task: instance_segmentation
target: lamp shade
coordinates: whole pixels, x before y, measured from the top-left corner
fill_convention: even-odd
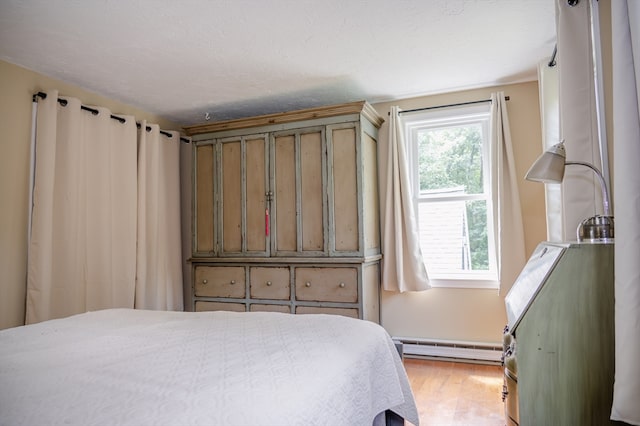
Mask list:
[[[587,234],[590,242],[613,242],[613,215],[611,217],[609,197],[605,180],[602,174],[596,167],[589,163],[580,161],[566,161],[566,153],[563,140],[558,144],[554,145],[546,151],[534,162],[525,176],[525,179],[532,181],[546,183],[561,183],[564,177],[564,173],[566,165],[578,165],[590,168],[595,174],[601,186],[604,215],[590,218],[579,224],[577,233],[578,237],[578,241],[584,241]]]
[[[561,183],[564,176],[566,154],[563,141],[553,146],[543,153],[532,165],[524,178],[531,181],[546,183]]]

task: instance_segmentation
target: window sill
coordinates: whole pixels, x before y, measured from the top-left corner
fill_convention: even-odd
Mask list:
[[[488,280],[476,279],[472,280],[466,279],[446,279],[436,278],[434,279],[430,279],[430,283],[433,288],[452,288],[475,289],[499,289],[499,285],[498,281],[492,280]]]

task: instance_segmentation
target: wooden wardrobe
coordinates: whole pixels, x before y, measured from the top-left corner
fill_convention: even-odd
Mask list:
[[[192,126],[185,129],[193,138],[193,189],[192,310],[274,311],[292,313],[331,313],[379,322],[380,241],[377,174],[377,134],[383,120],[367,102],[344,104]]]

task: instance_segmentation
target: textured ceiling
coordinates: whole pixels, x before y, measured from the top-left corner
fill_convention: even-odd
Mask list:
[[[536,64],[551,54],[555,41],[555,0],[133,0],[0,0],[0,59],[58,79],[186,125],[203,122],[207,112],[213,121],[360,100],[376,102],[536,79]]]

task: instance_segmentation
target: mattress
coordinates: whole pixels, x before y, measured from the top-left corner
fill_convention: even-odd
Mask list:
[[[5,425],[275,425],[372,425],[379,413],[390,409],[414,424],[418,424],[417,411],[405,371],[392,341],[384,329],[375,323],[333,315],[294,315],[269,312],[242,313],[230,312],[167,312],[124,309],[109,309],[0,331],[0,424]]]

